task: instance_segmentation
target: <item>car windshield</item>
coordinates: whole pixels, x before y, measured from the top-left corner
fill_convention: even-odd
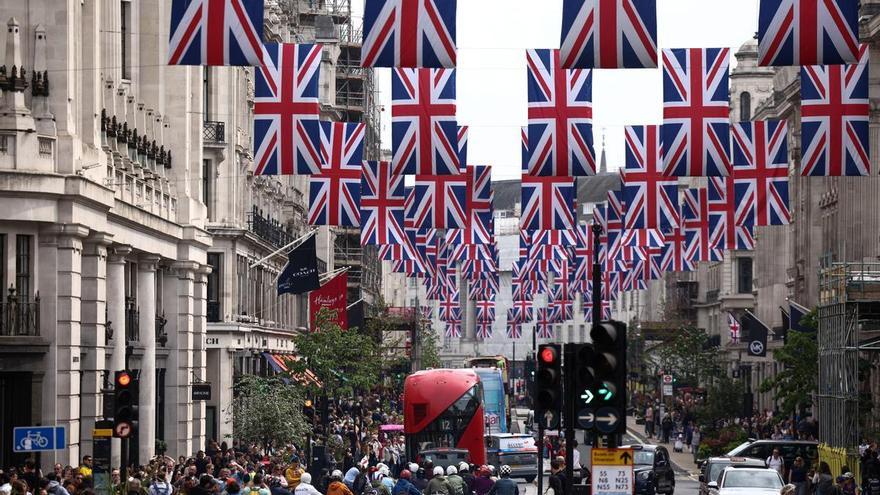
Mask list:
[[[650,451],[634,451],[634,465],[654,465],[654,453]]]
[[[775,471],[739,470],[731,470],[725,474],[723,482],[723,488],[771,488],[778,489],[783,486],[779,475]]]
[[[721,461],[710,464],[708,473],[707,482],[718,481],[719,478],[724,468],[730,465],[730,461]]]

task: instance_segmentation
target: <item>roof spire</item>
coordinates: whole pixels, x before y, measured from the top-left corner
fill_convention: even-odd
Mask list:
[[[600,161],[599,174],[607,174],[607,162],[605,148],[605,129],[603,126],[602,131],[602,145]]]

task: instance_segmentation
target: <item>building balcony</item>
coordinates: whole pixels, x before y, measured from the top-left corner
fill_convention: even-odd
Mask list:
[[[139,312],[134,298],[126,298],[125,309],[125,321],[126,343],[139,342]]]
[[[202,134],[203,144],[226,144],[225,133],[225,122],[219,121],[204,121],[203,124]]]
[[[39,316],[40,310],[40,303],[39,294],[36,295],[33,302],[23,300],[15,294],[15,288],[10,288],[5,302],[0,302],[0,336],[9,337],[32,336],[39,336],[40,332]]]
[[[278,221],[264,216],[254,207],[247,219],[248,227],[248,231],[272,245],[279,248],[289,244],[296,238],[282,226]]]

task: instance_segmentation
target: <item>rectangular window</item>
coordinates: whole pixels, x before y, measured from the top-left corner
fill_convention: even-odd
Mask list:
[[[212,189],[213,183],[212,164],[211,160],[205,159],[203,160],[202,175],[202,200],[206,207],[208,220],[213,220],[213,206],[212,197],[213,193]]]
[[[129,33],[131,21],[131,3],[127,0],[122,0],[120,7],[120,17],[121,63],[122,79],[131,79],[130,67],[129,40],[130,33]]]
[[[7,267],[6,250],[6,234],[0,234],[0,304],[6,299],[6,289],[8,286],[6,272]]]
[[[18,235],[16,239],[16,293],[20,303],[24,303],[28,302],[32,290],[31,279],[31,250],[32,238],[28,235]]]
[[[211,121],[210,114],[211,76],[211,67],[203,67],[203,121],[206,122]]]
[[[220,297],[221,293],[222,253],[207,253],[207,264],[211,266],[212,270],[207,279],[207,322],[217,322],[221,321],[221,312]]]
[[[743,294],[752,293],[753,289],[753,258],[737,258],[737,279],[738,283],[737,292]]]

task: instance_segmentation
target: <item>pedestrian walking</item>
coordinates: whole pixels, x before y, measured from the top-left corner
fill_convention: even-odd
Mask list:
[[[511,469],[509,465],[502,465],[499,470],[500,475],[500,479],[496,481],[488,493],[488,495],[519,495],[519,492],[517,483],[510,479]]]
[[[294,491],[294,495],[322,495],[312,484],[312,477],[310,473],[303,473],[300,478],[300,482],[296,487]]]
[[[780,476],[784,476],[784,472],[785,466],[784,460],[781,456],[778,448],[774,448],[770,457],[767,458],[765,462],[768,468],[776,470],[780,475]]]
[[[663,417],[661,425],[662,431],[662,443],[669,443],[672,432],[674,425],[673,419],[669,413],[665,413]]]
[[[823,461],[819,463],[819,467],[813,478],[812,482],[815,487],[815,495],[837,495],[837,488],[834,484],[834,480],[830,470],[830,466],[825,462]]]
[[[454,490],[454,495],[470,495],[465,493],[465,491],[467,488],[465,483],[462,477],[458,473],[458,469],[454,466],[448,466],[446,472],[447,480]]]
[[[795,495],[807,495],[808,484],[807,479],[807,469],[804,461],[802,457],[798,456],[793,463],[788,476],[788,482],[795,487]]]
[[[652,438],[654,433],[654,409],[650,403],[645,410],[645,432],[648,439]]]
[[[454,490],[447,480],[442,467],[438,466],[433,469],[433,476],[429,482],[424,492],[424,495],[454,495]]]

